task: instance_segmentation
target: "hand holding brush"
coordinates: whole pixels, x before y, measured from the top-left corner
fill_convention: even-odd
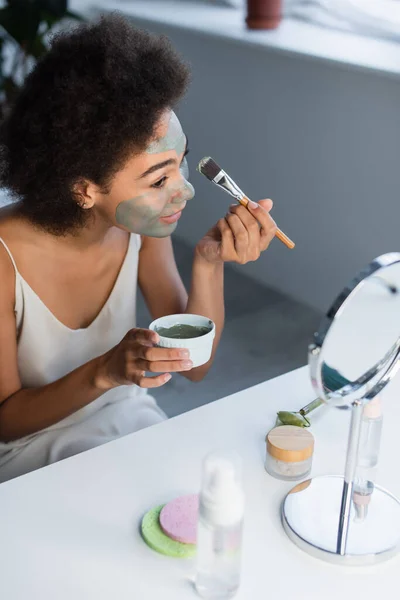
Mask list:
[[[196,247],[196,254],[206,259],[208,263],[227,262],[233,262],[241,265],[258,260],[261,254],[268,248],[276,233],[276,225],[269,213],[272,207],[272,200],[260,200],[258,204],[254,202],[255,208],[251,204],[246,208],[239,204],[230,206],[228,213],[218,221],[198,243]]]
[[[246,208],[256,209],[259,205],[248,198],[239,187],[219,165],[210,157],[205,157],[200,162],[197,170],[213,183],[228,193],[237,200],[238,203]],[[295,243],[278,228],[275,230],[275,236],[290,249],[294,249]]]

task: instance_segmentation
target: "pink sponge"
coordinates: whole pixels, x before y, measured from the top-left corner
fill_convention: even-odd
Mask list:
[[[173,540],[186,544],[196,544],[197,536],[197,524],[199,500],[198,495],[188,495],[175,499],[164,507],[160,514],[160,526],[164,533]]]

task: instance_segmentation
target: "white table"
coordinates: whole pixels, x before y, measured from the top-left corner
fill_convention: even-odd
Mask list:
[[[334,566],[312,558],[295,547],[286,536],[280,524],[279,507],[284,494],[293,484],[278,481],[266,474],[263,467],[265,434],[273,424],[278,409],[298,409],[314,397],[305,368],[239,393],[156,426],[0,486],[0,597],[5,600],[157,600],[188,600],[195,597],[190,581],[194,563],[164,557],[153,552],[142,542],[139,532],[140,517],[150,508],[180,495],[198,490],[201,462],[204,454],[217,447],[235,447],[244,458],[247,504],[243,564],[243,582],[237,598],[241,600],[265,600],[269,598],[288,600],[371,599],[397,597],[398,584],[400,557],[372,568],[354,568]],[[317,438],[313,474],[341,472],[345,454],[348,412],[323,408],[313,419],[313,432]],[[400,470],[396,461],[400,412],[400,380],[396,380],[384,394],[386,415],[379,482],[400,496]]]

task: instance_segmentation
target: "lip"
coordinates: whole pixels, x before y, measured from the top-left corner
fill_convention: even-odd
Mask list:
[[[165,223],[170,224],[177,222],[180,218],[182,214],[182,210],[180,211],[175,213],[167,217],[161,217],[160,220],[161,221]]]
[[[180,218],[185,207],[185,204],[180,210],[170,215],[162,217],[161,216],[159,220],[165,223],[169,224],[177,222]]]

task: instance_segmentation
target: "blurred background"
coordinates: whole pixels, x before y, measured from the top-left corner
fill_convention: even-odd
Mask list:
[[[247,0],[63,0],[9,0],[0,4],[1,50],[0,95],[1,113],[6,114],[18,89],[37,59],[45,52],[52,32],[82,19],[92,19],[104,12],[119,10],[138,26],[167,35],[192,66],[192,86],[178,113],[190,143],[189,162],[197,200],[189,203],[173,240],[177,261],[185,283],[189,283],[193,246],[226,211],[231,199],[194,171],[199,159],[210,154],[238,183],[252,199],[274,198],[273,216],[281,228],[297,243],[292,252],[276,240],[258,262],[244,266],[226,267],[226,328],[214,367],[204,382],[194,385],[178,375],[155,395],[170,417],[301,366],[307,362],[307,347],[323,313],[350,278],[369,261],[382,253],[399,250],[400,198],[400,0],[282,0],[282,19],[276,29],[251,31],[245,27]],[[138,324],[147,327],[150,318],[140,298]],[[1,202],[8,202],[3,190]]]

